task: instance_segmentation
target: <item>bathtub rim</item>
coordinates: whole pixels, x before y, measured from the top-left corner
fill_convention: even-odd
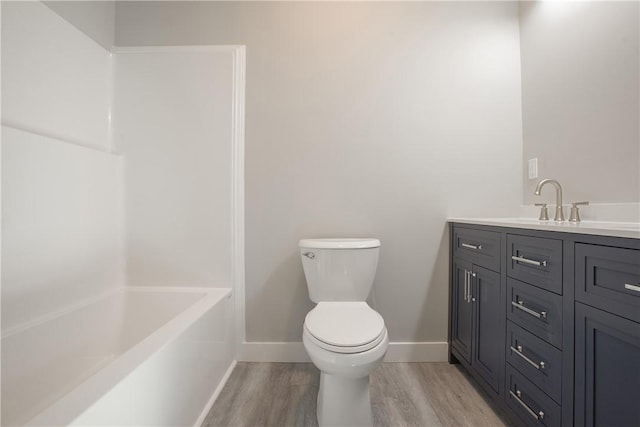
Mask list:
[[[37,317],[31,320],[15,325],[1,332],[0,337],[3,340],[56,319],[74,311],[82,309],[87,306],[120,293],[124,293],[124,287],[118,287],[84,299],[48,313]]]
[[[207,293],[217,290],[229,290],[231,293],[231,288],[216,287],[216,288],[200,286],[179,287],[159,286],[120,286],[71,304],[59,309],[35,318],[31,320],[18,324],[4,330],[0,334],[0,340],[7,338],[56,319],[74,311],[82,309],[94,303],[118,294],[123,294],[127,292],[174,292],[197,293]]]
[[[116,385],[154,354],[158,352],[179,337],[182,333],[222,300],[231,298],[233,294],[232,288],[180,287],[153,287],[138,286],[134,287],[122,287],[102,295],[102,298],[122,292],[161,293],[204,293],[205,295],[197,300],[183,311],[145,337],[132,347],[120,355],[51,405],[27,420],[23,426],[64,425],[71,423],[108,391]],[[86,301],[82,304],[75,304],[73,309],[62,310],[55,316],[46,316],[46,319],[51,320],[102,299],[96,297]],[[31,327],[45,322],[42,317],[38,323],[30,322]],[[23,326],[20,331],[28,329]]]

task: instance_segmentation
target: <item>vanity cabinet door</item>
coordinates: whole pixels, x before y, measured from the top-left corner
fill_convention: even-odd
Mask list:
[[[471,354],[473,331],[472,325],[473,317],[473,307],[471,301],[471,275],[472,264],[467,262],[457,260],[454,262],[453,275],[453,288],[452,321],[451,342],[453,347],[463,356],[467,363],[471,363]]]
[[[575,303],[575,425],[588,427],[599,426],[640,426],[640,324],[580,303]]]
[[[502,311],[500,296],[500,275],[490,270],[473,265],[473,289],[471,297],[474,308],[475,328],[475,340],[473,350],[473,360],[472,365],[476,370],[491,386],[498,393],[500,383],[500,368],[505,366],[503,360],[505,335],[503,326],[504,318]]]

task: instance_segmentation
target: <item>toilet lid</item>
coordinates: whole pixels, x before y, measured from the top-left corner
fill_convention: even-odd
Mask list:
[[[361,347],[379,339],[384,330],[384,321],[381,315],[369,307],[366,302],[356,301],[352,302],[321,302],[306,315],[305,326],[308,332],[316,339],[333,347]]]

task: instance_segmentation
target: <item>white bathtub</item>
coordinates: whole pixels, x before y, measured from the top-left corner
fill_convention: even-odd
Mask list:
[[[129,288],[122,289],[58,314],[6,332],[2,337],[2,425],[58,426],[62,425],[147,426],[190,426],[201,422],[221,383],[233,364],[233,321],[230,289],[210,288]]]

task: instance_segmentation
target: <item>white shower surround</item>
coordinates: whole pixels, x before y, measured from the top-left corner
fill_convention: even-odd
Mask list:
[[[232,58],[233,64],[231,120],[231,216],[231,274],[232,288],[235,295],[235,335],[236,359],[241,359],[239,355],[245,340],[245,291],[244,236],[244,127],[245,105],[245,75],[246,51],[245,46],[237,45],[203,45],[201,46],[149,46],[117,47],[112,50],[117,59],[118,55],[132,54],[211,53],[228,53]]]
[[[65,174],[77,179],[68,188],[57,184],[56,180],[46,180],[46,171],[36,171],[36,177],[20,181],[29,185],[45,183],[43,187],[31,188],[25,193],[18,188],[12,188],[14,194],[39,194],[52,186],[62,194],[72,193],[80,198],[98,178],[101,183],[112,176],[84,161],[90,156],[93,162],[101,162],[103,157],[118,166],[123,158],[114,150],[112,129],[104,130],[104,124],[109,123],[113,110],[111,93],[112,85],[112,62],[113,52],[103,49],[40,2],[2,4],[2,22],[21,25],[3,25],[3,86],[12,88],[12,93],[3,98],[3,135],[5,148],[10,144],[19,148],[26,156],[3,156],[3,161],[28,161],[27,154],[34,159],[50,159],[53,167],[71,170]],[[234,329],[240,330],[244,338],[244,161],[244,46],[184,46],[166,48],[167,51],[208,51],[228,52],[233,58],[234,67],[233,82],[232,144],[231,211],[231,245],[232,277],[223,283],[205,282],[194,284],[198,286],[213,286],[202,291],[209,295],[202,298],[215,306],[219,306],[211,298],[220,300],[230,292],[234,301],[224,302],[223,306],[229,313],[221,324],[213,325],[219,328],[229,329],[224,352],[230,354],[225,367],[229,373],[235,362],[234,346],[239,338]],[[31,270],[25,270],[25,275],[11,274],[11,286],[4,281],[8,278],[3,274],[3,293],[9,289],[14,290],[10,298],[3,298],[3,303],[9,303],[16,298],[35,300],[40,296],[37,306],[3,324],[3,364],[11,358],[4,358],[5,354],[18,354],[26,349],[12,344],[36,330],[45,331],[34,335],[43,338],[42,342],[32,341],[28,350],[66,335],[72,338],[74,327],[82,326],[88,318],[74,317],[81,309],[104,295],[105,288],[96,285],[89,275],[79,275],[78,268],[64,272],[69,278],[75,275],[88,280],[80,295],[59,292],[58,282],[52,280],[56,275],[52,274],[31,292],[31,288],[23,285],[33,283],[33,272],[39,272],[41,276],[47,276],[48,270],[31,261]],[[170,347],[170,342],[180,340],[166,331],[161,322],[155,325],[157,330],[142,338],[141,345],[132,347],[112,360],[113,352],[106,351],[102,361],[81,372],[79,376],[69,375],[76,381],[85,381],[93,383],[92,397],[97,397],[96,390],[109,384],[119,387],[129,381],[135,382],[135,375],[122,377],[114,374],[114,370],[121,374],[128,369],[137,370],[131,359],[132,352],[139,356],[134,357],[139,362],[141,357],[156,358],[149,350],[148,342],[152,341],[159,345],[158,354]],[[121,236],[120,231],[105,228],[103,217],[119,220],[122,208],[117,202],[104,212],[86,214],[82,211],[74,212],[74,206],[58,206],[60,217],[67,215],[65,224],[74,224],[74,218],[79,215],[94,222],[87,223],[96,228],[84,233],[88,239],[99,231],[108,235],[108,239],[118,246]],[[18,232],[28,225],[29,218],[16,209],[16,204],[3,204],[3,219],[12,219],[11,226]],[[53,388],[56,398],[71,399],[75,396],[89,397],[87,390],[71,388]],[[95,255],[93,248],[73,241],[68,253],[75,251],[78,260]],[[40,242],[28,242],[36,247],[45,247],[55,252],[59,242],[67,242],[63,239],[45,240],[52,233],[42,233]],[[5,265],[6,257],[24,253],[13,247],[3,247],[3,273],[17,271],[14,265]],[[134,292],[127,284],[119,278],[109,281],[108,292]],[[188,309],[174,319],[185,328],[189,329],[185,316],[197,323],[197,318],[202,314]],[[99,324],[101,330],[115,330],[121,323],[116,316],[109,316],[113,323],[97,321],[95,317],[90,323],[95,326]],[[41,366],[55,366],[55,360],[46,347],[33,356],[41,357]],[[44,58],[54,58],[43,66],[29,68],[32,72],[20,72],[30,59],[40,60]],[[81,341],[59,340],[58,345],[62,353],[73,350]],[[61,232],[57,224],[47,219],[37,223],[51,231]],[[199,424],[214,401],[215,393],[201,410],[200,416],[194,424]],[[85,131],[85,127],[79,127],[81,134],[73,125],[81,117],[83,123],[99,123]],[[5,185],[19,184],[13,176],[4,176],[8,168],[3,168],[3,179]],[[63,318],[69,321],[60,321],[69,328],[46,329]],[[73,76],[79,73],[81,77],[64,79],[59,87],[55,76]],[[115,264],[121,262],[121,253],[103,261]],[[21,108],[26,102],[38,106],[35,111]],[[26,36],[21,31],[37,27],[39,31]],[[45,267],[51,266],[57,271],[61,269],[60,263],[48,262]],[[10,389],[6,389],[3,384],[3,400],[11,397]],[[119,193],[120,178],[112,178],[113,185]],[[52,151],[56,156],[42,156],[41,150]],[[24,203],[17,206],[33,212],[33,208]],[[27,97],[14,89],[28,88]],[[201,302],[195,302],[193,308],[197,311],[202,309]],[[222,387],[225,380],[223,376],[214,386]],[[84,76],[100,76],[88,83]],[[44,404],[31,412],[29,416],[45,408]],[[40,85],[52,90],[33,91]],[[15,369],[16,375],[33,374]],[[16,163],[11,169],[21,171],[20,163]],[[176,323],[169,319],[170,328],[175,331]],[[191,293],[190,288],[180,288],[181,293]],[[158,341],[159,334],[167,339],[164,344]],[[11,381],[11,376],[3,374],[3,381]],[[168,292],[176,291],[166,287],[157,291]],[[95,197],[102,197],[103,191],[95,191]],[[64,48],[64,55],[56,55],[57,50]],[[152,292],[154,288],[148,287],[143,292]],[[183,283],[179,286],[190,286],[193,282]],[[94,268],[94,264],[77,262]],[[90,328],[89,338],[96,331]],[[86,102],[81,98],[89,96],[90,100]],[[237,304],[235,311],[229,304]],[[79,423],[87,424],[87,417]],[[68,94],[61,97],[60,90]],[[67,413],[65,417],[79,415]],[[32,203],[40,203],[36,197]],[[34,210],[46,214],[46,210]],[[92,97],[93,91],[100,95]],[[47,298],[50,293],[56,298]],[[80,405],[76,409],[89,407]],[[78,186],[82,191],[73,190]],[[234,316],[241,320],[235,322]]]

